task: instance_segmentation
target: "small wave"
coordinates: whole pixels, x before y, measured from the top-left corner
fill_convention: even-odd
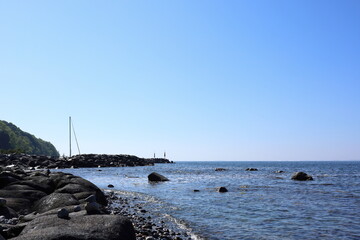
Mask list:
[[[147,194],[136,192],[125,191],[119,190],[115,190],[103,189],[103,191],[108,192],[113,192],[119,196],[127,198],[131,201],[134,201],[133,204],[140,202],[144,204],[143,207],[147,209],[151,216],[157,217],[159,221],[163,221],[167,224],[169,228],[175,231],[182,231],[193,240],[206,240],[206,239],[197,234],[193,232],[193,230],[188,223],[183,220],[176,218],[168,213],[170,211],[174,211],[179,210],[179,207],[174,206],[167,203],[153,196]]]
[[[206,240],[206,239],[194,233],[193,231],[185,221],[178,219],[174,217],[169,214],[164,214],[164,217],[168,219],[170,221],[177,225],[178,228],[183,230],[189,235],[192,240]]]

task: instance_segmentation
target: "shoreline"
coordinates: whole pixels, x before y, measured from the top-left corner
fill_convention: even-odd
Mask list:
[[[108,240],[114,239],[131,240],[151,240],[155,239],[170,240],[187,240],[196,239],[189,236],[186,232],[173,228],[171,223],[163,220],[158,221],[151,211],[134,199],[123,196],[117,191],[100,189],[90,181],[72,174],[46,169],[38,169],[35,165],[42,166],[50,161],[51,157],[22,155],[0,155],[0,215],[4,215],[0,219],[0,239],[28,240],[45,239],[66,239],[83,240],[87,239]],[[105,160],[114,159],[114,155],[102,155]],[[129,165],[143,166],[144,160]],[[153,159],[146,162],[152,164],[160,159]],[[60,160],[59,165],[64,164]],[[170,163],[167,159],[165,162]],[[93,208],[89,208],[90,204]]]
[[[191,229],[184,226],[180,226],[179,223],[171,221],[170,219],[165,217],[165,214],[160,215],[153,210],[148,202],[140,197],[138,193],[134,192],[129,192],[118,190],[102,189],[107,197],[109,203],[107,209],[112,214],[125,216],[130,219],[134,226],[136,235],[136,240],[160,239],[165,240],[195,240],[202,239],[193,233],[191,233]]]

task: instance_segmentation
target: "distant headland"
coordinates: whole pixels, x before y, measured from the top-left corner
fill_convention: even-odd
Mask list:
[[[0,121],[0,153],[21,153],[33,155],[39,155],[48,156],[59,157],[59,153],[55,147],[51,143],[38,138],[31,134],[23,131],[18,127],[11,123],[1,120]]]

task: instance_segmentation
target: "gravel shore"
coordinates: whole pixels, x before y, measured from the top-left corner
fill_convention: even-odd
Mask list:
[[[136,240],[189,240],[193,239],[186,230],[176,226],[176,224],[158,216],[152,210],[146,203],[144,205],[143,201],[139,201],[138,197],[134,196],[125,196],[125,195],[115,191],[106,190],[105,194],[108,200],[108,205],[107,209],[111,214],[120,215],[124,216],[130,219],[135,229],[136,236]]]

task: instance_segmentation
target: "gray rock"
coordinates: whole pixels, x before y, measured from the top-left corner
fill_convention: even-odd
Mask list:
[[[46,212],[52,209],[54,209],[66,206],[74,205],[78,205],[79,201],[71,194],[65,193],[53,193],[51,194],[46,196],[42,198],[38,201],[35,204],[32,209],[37,212],[40,213]]]
[[[47,194],[41,191],[35,190],[21,190],[17,191],[7,190],[0,189],[0,197],[7,198],[18,198],[27,199],[33,202],[40,199],[45,196],[47,195]]]
[[[91,239],[95,240],[135,240],[135,232],[132,224],[128,219],[118,215],[85,215],[78,213],[72,213],[69,220],[59,218],[55,215],[51,215],[41,216],[28,223],[28,224],[18,237],[13,238],[13,240],[37,240],[41,239],[52,240],[68,239],[75,240],[87,240]]]
[[[148,175],[148,180],[151,181],[155,182],[164,181],[169,181],[169,179],[162,175],[155,172],[152,173]]]
[[[84,200],[89,203],[96,202],[96,198],[95,195],[91,195],[89,196]]]
[[[90,215],[93,214],[99,214],[101,213],[100,209],[100,205],[96,202],[88,202],[87,204],[86,202],[85,209],[88,212],[86,213]]]
[[[31,211],[31,207],[32,203],[30,200],[21,198],[6,198],[7,202],[7,206],[12,209],[16,211],[18,214],[25,215],[30,213]]]
[[[57,213],[57,216],[60,218],[64,219],[68,219],[69,217],[69,213],[67,209],[63,208],[61,209],[59,209]]]
[[[95,195],[96,197],[96,201],[104,206],[107,205],[107,200],[103,192],[96,186],[92,183],[84,179],[77,177],[71,176],[67,176],[69,177],[62,177],[57,183],[57,188],[54,192],[67,193],[73,194],[75,195],[80,194],[78,195],[83,195],[83,193],[90,193]]]
[[[293,180],[304,181],[313,180],[313,177],[303,172],[297,172],[293,174],[291,178]]]

